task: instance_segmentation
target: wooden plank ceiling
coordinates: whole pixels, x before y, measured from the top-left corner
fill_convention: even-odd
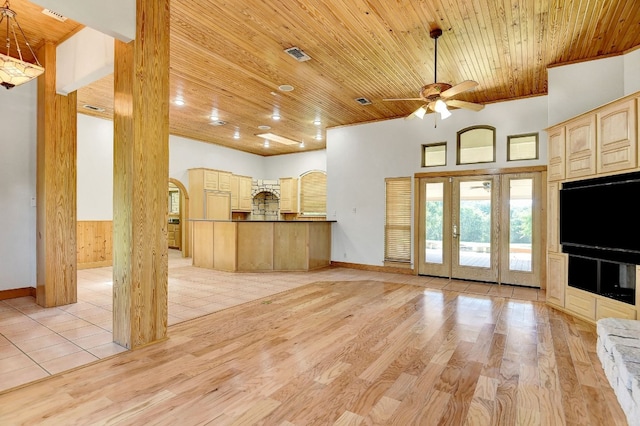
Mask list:
[[[438,40],[437,81],[455,84],[468,79],[480,82],[475,89],[459,95],[455,98],[480,104],[547,94],[547,66],[619,54],[640,45],[640,1],[570,0],[249,0],[207,1],[171,0],[171,80],[170,133],[265,156],[325,148],[325,130],[329,127],[407,116],[421,104],[415,101],[383,102],[383,98],[416,98],[421,86],[434,82],[434,41],[429,34],[433,28],[442,28],[443,34]],[[60,41],[81,27],[70,20],[62,24],[40,13],[40,8],[24,0],[13,0],[11,4],[32,45],[37,47],[45,40]],[[78,91],[79,112],[111,119],[113,108],[113,80],[110,76]],[[273,142],[265,149],[259,126],[271,126],[268,132],[304,143],[304,147]],[[303,50],[312,60],[299,63],[283,51],[294,46]],[[83,109],[84,104],[104,108],[104,113]],[[361,97],[369,99],[373,104],[364,106],[354,100]],[[212,115],[227,123],[219,126],[212,125]],[[294,91],[280,91],[280,85],[293,85]],[[282,117],[278,122],[271,118],[275,111]],[[174,102],[179,98],[185,102],[181,107]]]

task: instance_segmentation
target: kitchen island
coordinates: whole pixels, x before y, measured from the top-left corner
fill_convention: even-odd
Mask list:
[[[191,220],[193,248],[192,255],[194,266],[232,272],[302,271],[311,270],[329,266],[331,257],[331,223],[336,221],[232,221],[210,220]]]

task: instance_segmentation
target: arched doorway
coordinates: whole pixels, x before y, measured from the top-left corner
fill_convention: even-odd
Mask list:
[[[191,257],[191,234],[189,224],[189,196],[186,187],[178,180],[173,178],[169,178],[169,183],[177,187],[179,194],[179,224],[181,243],[181,251],[183,257]]]

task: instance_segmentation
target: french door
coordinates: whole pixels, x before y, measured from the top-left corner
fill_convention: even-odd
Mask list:
[[[542,252],[540,203],[541,197],[541,173],[514,173],[514,174],[419,178],[417,189],[419,210],[418,215],[418,274],[500,283],[539,287]]]

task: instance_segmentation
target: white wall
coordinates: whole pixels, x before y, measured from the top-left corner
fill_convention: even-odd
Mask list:
[[[621,55],[613,57],[550,68],[548,70],[548,96],[549,100],[548,117],[549,126],[556,124],[593,109],[625,95],[625,57]]]
[[[628,95],[640,91],[640,48],[638,48],[633,51],[625,55],[624,56],[624,95]]]
[[[92,117],[82,114],[78,114],[77,119],[77,221],[86,221],[112,220],[113,216],[113,125],[112,121]]]
[[[439,120],[434,128],[434,114],[427,115],[424,120],[415,119],[411,120],[400,119],[329,129],[327,133],[327,201],[328,219],[338,220],[333,226],[332,241],[332,260],[371,265],[382,265],[384,256],[385,177],[413,176],[415,173],[485,168],[499,168],[543,165],[547,162],[545,128],[547,124],[547,96],[487,105],[483,111],[454,110],[449,120]],[[496,163],[456,166],[456,135],[458,131],[473,125],[489,125],[496,128]],[[540,151],[538,160],[506,162],[506,136],[538,132]],[[447,167],[421,168],[421,146],[424,144],[447,141]]]
[[[112,220],[113,216],[113,122],[78,113],[78,174],[77,183],[78,193],[77,202],[78,220]],[[172,135],[169,139],[169,176],[180,181],[188,188],[188,168],[204,167],[230,171],[237,174],[253,176],[261,176],[264,172],[263,157],[198,141]]]
[[[211,144],[176,136],[170,136],[169,159],[169,175],[183,183],[188,189],[188,169],[200,167],[229,171],[236,174],[257,177],[263,176],[264,172],[264,157]]]
[[[2,216],[3,230],[0,242],[0,291],[3,290],[35,286],[36,278],[36,256],[35,247],[36,209],[31,203],[31,198],[36,196],[36,148],[37,142],[36,123],[37,83],[31,82],[0,93],[0,126],[3,130],[0,134],[0,200],[2,200]]]
[[[298,177],[304,173],[313,170],[319,170],[326,171],[326,150],[319,150],[301,153],[264,157],[264,164],[265,167],[262,176],[263,179],[277,179],[283,177]]]

